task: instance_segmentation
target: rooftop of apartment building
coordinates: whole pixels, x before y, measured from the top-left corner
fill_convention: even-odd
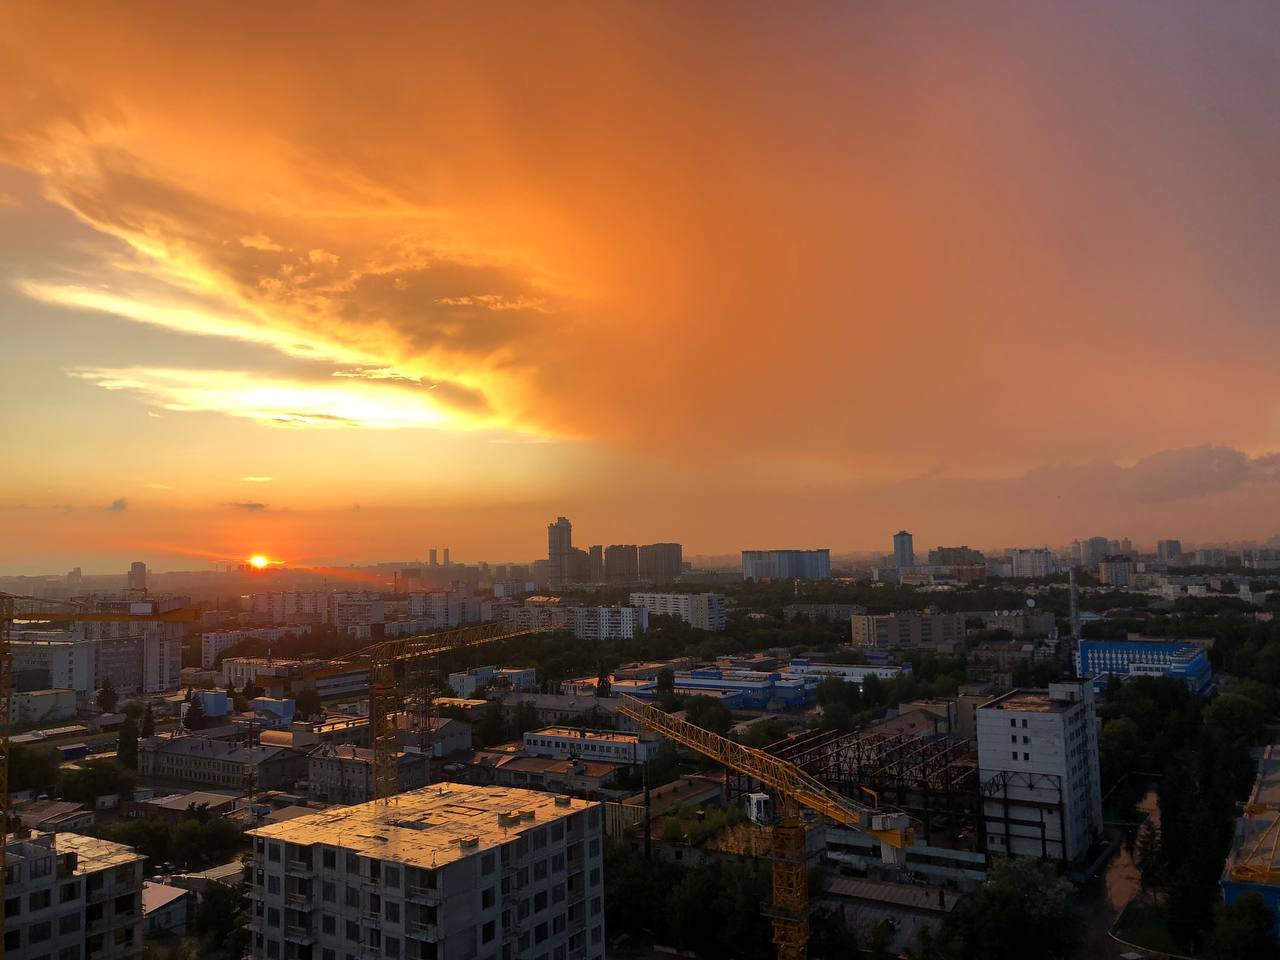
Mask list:
[[[240,743],[214,739],[196,734],[175,737],[155,736],[141,740],[139,746],[168,753],[183,754],[237,762],[260,762],[290,751],[288,747],[263,745],[247,747]]]
[[[97,838],[73,833],[34,833],[24,838],[12,834],[8,837],[6,847],[6,858],[22,860],[48,856],[51,852],[59,857],[74,853],[76,859],[75,874],[79,875],[97,872],[141,861],[145,858],[128,846]]]
[[[249,831],[254,837],[302,845],[326,843],[373,859],[433,869],[503,844],[524,833],[595,806],[590,802],[530,790],[445,783],[397,794],[391,804],[378,801],[337,808]]]

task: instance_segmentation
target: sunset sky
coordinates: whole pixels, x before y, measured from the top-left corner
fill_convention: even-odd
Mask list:
[[[578,543],[681,540],[690,554],[773,547],[887,549],[894,530],[911,528],[918,544],[1053,545],[1089,535],[1212,541],[1280,534],[1280,265],[1280,5],[1109,1],[1094,3],[520,4],[482,16],[473,5],[6,4],[0,11],[0,409],[9,454],[0,481],[0,572],[113,571],[138,558],[158,569],[192,568],[257,553],[302,564],[407,559],[448,544],[459,561],[545,556],[547,521],[568,514]]]

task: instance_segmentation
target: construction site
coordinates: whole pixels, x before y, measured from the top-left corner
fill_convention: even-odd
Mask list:
[[[904,703],[884,720],[854,733],[802,731],[759,750],[711,732],[649,701],[627,696],[593,698],[593,707],[614,729],[588,729],[561,721],[528,733],[517,751],[543,757],[518,763],[498,750],[487,770],[506,770],[512,779],[449,784],[476,771],[431,760],[443,725],[441,656],[538,632],[494,622],[422,636],[379,641],[332,660],[289,663],[241,660],[235,667],[270,687],[245,720],[228,714],[225,726],[145,739],[139,744],[140,768],[148,777],[238,789],[243,801],[230,811],[255,839],[254,955],[279,960],[307,960],[333,931],[314,898],[325,865],[368,883],[389,875],[401,877],[406,895],[393,909],[388,894],[360,893],[362,914],[356,938],[367,947],[416,959],[496,945],[512,956],[536,956],[543,941],[561,935],[569,957],[599,957],[603,950],[603,923],[597,922],[600,846],[606,836],[642,849],[646,856],[692,861],[702,858],[749,858],[769,863],[773,890],[766,910],[780,959],[805,957],[811,913],[818,906],[855,927],[882,926],[892,944],[909,945],[923,930],[940,925],[961,894],[984,880],[988,852],[1017,852],[1069,863],[1101,830],[1090,800],[1097,792],[1096,733],[1074,737],[1093,727],[1092,687],[1077,683],[1005,699],[974,690],[953,699]],[[454,913],[446,930],[442,894],[427,892],[450,856],[469,865],[448,875],[451,888],[480,890],[477,912],[496,909],[485,878],[524,858],[525,843],[549,846],[551,874],[567,868],[565,882],[537,892],[544,866],[512,867],[508,890],[527,883],[532,898],[515,897],[477,926],[470,912]],[[368,690],[364,716],[327,716],[322,724],[295,722],[290,697],[337,680],[333,693],[346,696],[359,681]],[[91,611],[71,603],[8,598],[4,624],[77,617],[184,616],[184,611]],[[647,782],[657,744],[665,739],[684,751],[683,766],[704,772],[664,784]],[[556,821],[563,805],[580,811],[585,853],[563,848],[566,834]],[[645,789],[632,797],[607,775],[628,769],[640,771]],[[567,897],[568,913],[542,923],[537,904],[554,907]],[[7,633],[0,654],[0,692],[9,695]],[[270,795],[293,805],[280,817],[263,800]],[[193,698],[215,711],[221,692]],[[279,864],[283,874],[276,884],[258,882]],[[289,789],[305,781],[312,799]],[[8,728],[0,738],[7,759]]]

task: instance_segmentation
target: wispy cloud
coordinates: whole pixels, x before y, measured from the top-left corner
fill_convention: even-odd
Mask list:
[[[149,489],[166,491],[174,489],[171,485],[154,482],[145,484],[146,488]]]
[[[264,483],[271,482],[274,478],[270,476],[245,476],[240,478],[242,482],[253,483]]]
[[[220,413],[276,426],[315,427],[361,427],[383,429],[426,427],[461,429],[488,427],[484,419],[458,415],[440,403],[439,392],[388,382],[289,379],[230,370],[198,370],[133,367],[129,368],[93,368],[70,371],[74,375],[109,390],[130,392],[169,411]]]
[[[116,499],[109,504],[105,509],[111,512],[124,512],[128,506],[127,498],[122,497]]]
[[[249,512],[258,512],[265,511],[270,506],[266,503],[248,501],[250,502],[232,502],[227,505],[237,510]]]

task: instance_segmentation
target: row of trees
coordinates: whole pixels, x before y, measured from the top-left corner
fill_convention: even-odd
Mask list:
[[[153,864],[170,862],[189,869],[202,869],[207,866],[225,862],[239,851],[242,841],[240,829],[227,819],[210,815],[206,804],[189,809],[188,815],[174,824],[150,818],[127,819],[96,829],[96,836],[133,847]]]
[[[1277,705],[1275,690],[1254,681],[1239,682],[1206,705],[1181,682],[1171,678],[1139,678],[1124,684],[1112,683],[1102,708],[1103,724],[1099,746],[1104,789],[1129,776],[1126,801],[1135,800],[1152,773],[1159,776],[1160,831],[1147,826],[1139,837],[1136,857],[1146,889],[1163,892],[1170,935],[1185,951],[1219,950],[1224,939],[1239,937],[1238,924],[1229,922],[1235,915],[1218,910],[1220,895],[1218,883],[1224,859],[1231,844],[1237,803],[1248,795],[1255,773],[1249,748],[1259,741]]]

